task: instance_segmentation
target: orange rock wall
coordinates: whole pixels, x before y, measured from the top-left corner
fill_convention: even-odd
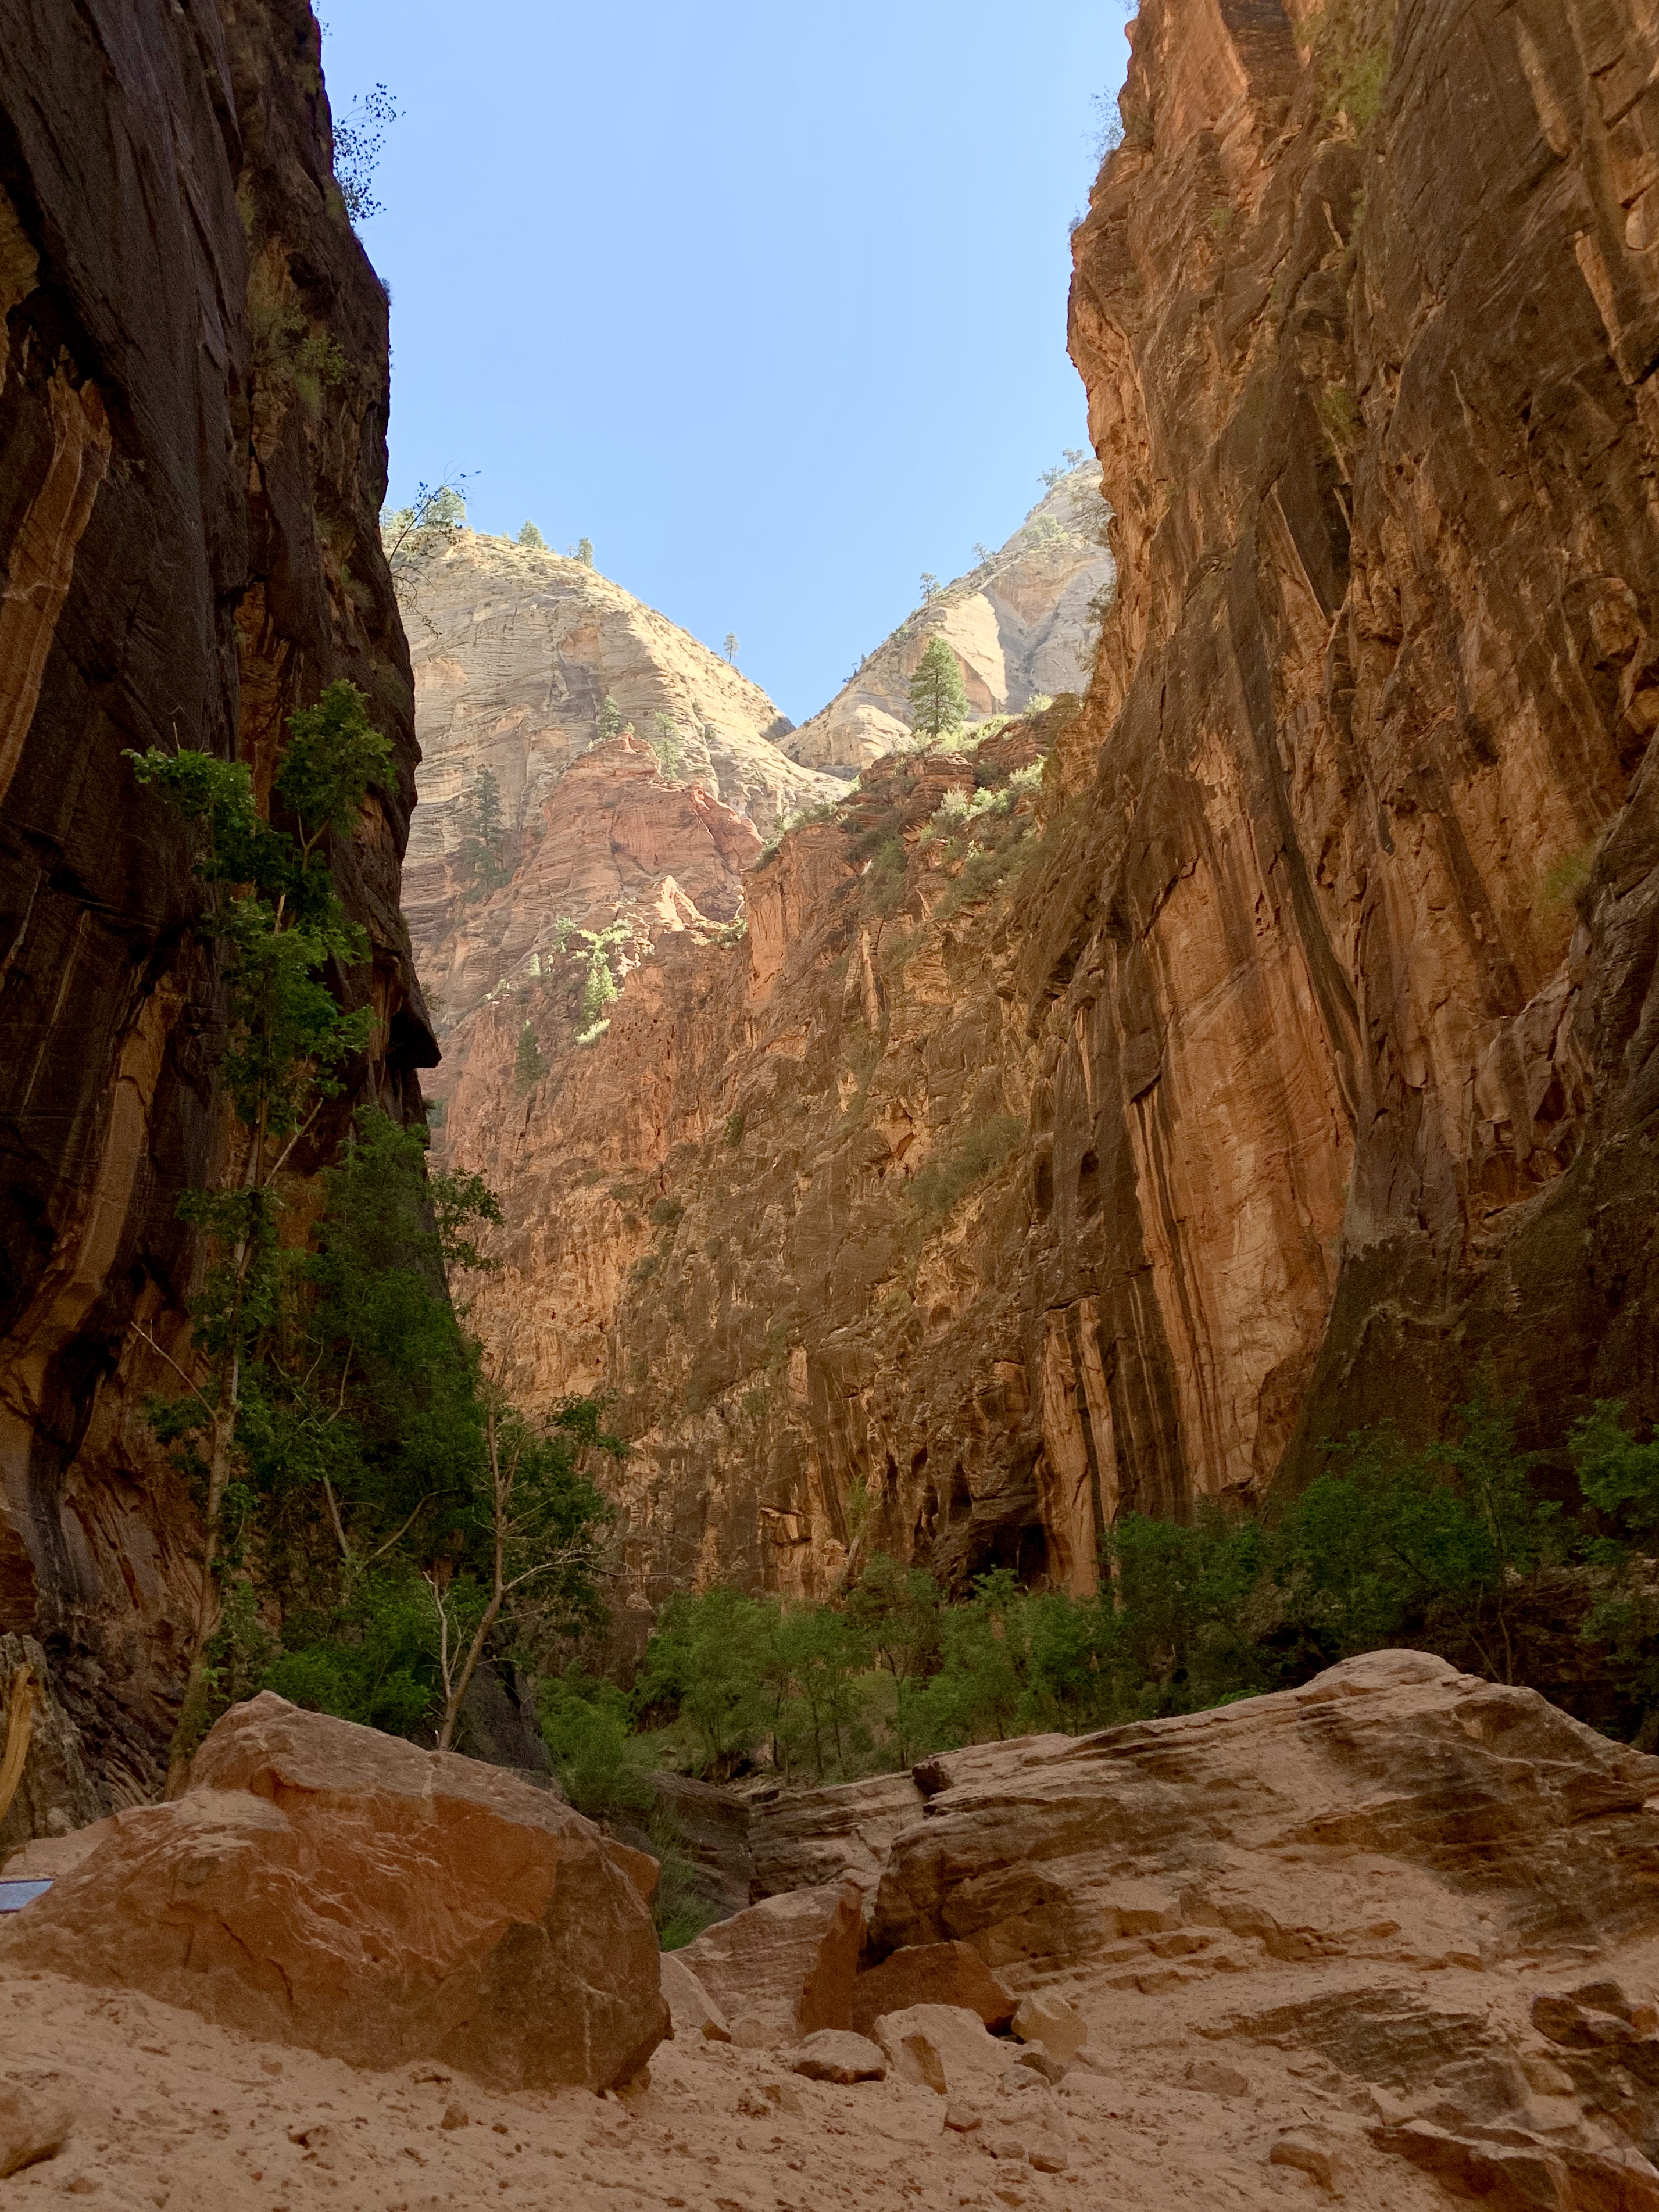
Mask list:
[[[1086,386],[1121,578],[1088,696],[1030,732],[1050,756],[1032,828],[994,865],[919,835],[946,787],[1007,772],[959,756],[880,763],[840,818],[799,831],[749,878],[746,946],[676,945],[630,976],[607,1036],[519,1097],[507,1079],[511,1038],[474,1054],[451,1115],[451,1144],[507,1189],[506,1272],[479,1310],[532,1395],[604,1382],[632,1443],[617,1594],[625,1617],[690,1578],[817,1590],[877,1544],[960,1575],[999,1559],[1089,1588],[1100,1528],[1126,1507],[1183,1514],[1196,1498],[1306,1477],[1324,1437],[1383,1415],[1428,1430],[1486,1373],[1546,1443],[1598,1395],[1658,1413],[1659,793],[1647,738],[1659,712],[1654,368],[1659,353],[1659,220],[1647,215],[1659,134],[1659,15],[1636,0],[1144,0],[1122,107],[1126,128],[1076,234],[1071,345]]]

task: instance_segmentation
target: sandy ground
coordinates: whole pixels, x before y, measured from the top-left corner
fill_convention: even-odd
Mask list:
[[[60,2155],[0,2184],[6,2212],[70,2197],[93,2198],[114,2212],[292,2212],[319,2203],[357,2212],[458,2212],[471,2207],[684,2207],[734,2212],[806,2212],[819,2206],[1030,2208],[1078,2212],[1110,2206],[1276,2206],[1333,2201],[1313,2175],[1268,2161],[1285,2130],[1312,2127],[1338,2146],[1344,2202],[1402,2212],[1446,2203],[1436,2185],[1368,2142],[1366,2094],[1306,2053],[1246,2050],[1201,2030],[1219,1992],[1212,1984],[1153,1996],[1070,1986],[1091,2021],[1096,2067],[1077,2067],[1054,2093],[1026,2078],[1011,2093],[986,2089],[975,2106],[982,2124],[965,2133],[945,2124],[947,2101],[927,2090],[886,2081],[837,2088],[790,2073],[787,2057],[682,2039],[660,2047],[642,2094],[494,2094],[434,2066],[366,2073],[294,2048],[258,2044],[143,1996],[98,1992],[52,1977],[0,1978],[0,2077],[67,2101],[78,2120]],[[1184,2078],[1188,2064],[1218,2057],[1249,2078],[1246,2094],[1214,2096]],[[1037,2172],[1019,2152],[1042,2143],[1063,2154],[1064,2172]]]

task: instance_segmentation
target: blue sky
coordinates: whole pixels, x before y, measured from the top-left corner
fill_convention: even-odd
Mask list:
[[[973,541],[1000,542],[1038,496],[1037,473],[1085,439],[1082,389],[1064,351],[1070,220],[1087,203],[1098,94],[1116,92],[1127,60],[1123,0],[832,0],[814,8],[726,0],[320,0],[329,89],[337,115],[376,82],[389,86],[403,113],[387,134],[364,241],[392,294],[392,495],[465,471],[476,526],[514,532],[527,517],[558,547],[590,536],[600,569],[714,646],[735,630],[743,668],[800,721],[915,603],[921,570],[949,577],[973,564]]]

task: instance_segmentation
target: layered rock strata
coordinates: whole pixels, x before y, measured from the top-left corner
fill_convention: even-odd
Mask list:
[[[0,9],[0,1628],[36,1635],[115,1799],[147,1790],[174,1681],[194,1509],[141,1420],[143,1397],[177,1384],[143,1338],[179,1352],[197,1255],[175,1202],[216,1172],[228,1125],[212,1070],[223,1012],[185,830],[133,782],[123,750],[184,744],[246,761],[265,792],[287,715],[338,677],[358,684],[395,747],[398,770],[332,863],[340,892],[374,949],[339,988],[378,1017],[370,1055],[349,1068],[339,1113],[371,1097],[400,1116],[419,1110],[416,1071],[434,1057],[409,961],[398,889],[416,760],[409,666],[378,533],[387,405],[387,301],[349,225],[333,177],[316,24],[304,0],[136,0],[117,11]]]
[[[1054,485],[1007,542],[970,572],[943,586],[869,654],[829,705],[781,742],[796,761],[853,775],[911,738],[910,680],[927,645],[937,635],[950,644],[963,678],[970,726],[989,716],[1024,711],[1035,698],[1079,692],[1089,678],[1098,629],[1115,586],[1115,566],[1107,538],[1109,511],[1101,498],[1099,469],[1092,461],[1076,467]]]
[[[523,1094],[507,1081],[516,1011],[456,1096],[453,1144],[508,1193],[504,1275],[480,1310],[530,1393],[605,1383],[631,1443],[617,1596],[625,1612],[690,1579],[823,1591],[863,1549],[900,1551],[956,1577],[999,1560],[1088,1589],[1102,1528],[1126,1507],[1169,1514],[1312,1473],[1324,1437],[1384,1416],[1433,1433],[1480,1379],[1522,1400],[1523,1440],[1551,1448],[1597,1396],[1657,1413],[1659,793],[1648,735],[1659,710],[1651,360],[1659,274],[1648,240],[1657,31],[1634,2],[1307,6],[1273,0],[1146,0],[1133,26],[1123,131],[1076,234],[1072,321],[1121,579],[1085,700],[1024,725],[1049,760],[1019,840],[958,811],[1009,774],[983,752],[878,763],[836,820],[799,830],[745,878],[746,944],[671,946],[629,978],[606,1036]]]

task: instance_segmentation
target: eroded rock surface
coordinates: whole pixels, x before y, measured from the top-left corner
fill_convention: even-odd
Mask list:
[[[105,1988],[142,1991],[244,2032],[373,2067],[436,2059],[502,2088],[606,2087],[636,2075],[668,2027],[647,1902],[656,1864],[615,1844],[557,1800],[499,1769],[296,1709],[269,1692],[225,1715],[204,1741],[179,1800],[121,1812],[88,1832],[81,1861],[0,1932],[0,1972],[54,1972]]]

